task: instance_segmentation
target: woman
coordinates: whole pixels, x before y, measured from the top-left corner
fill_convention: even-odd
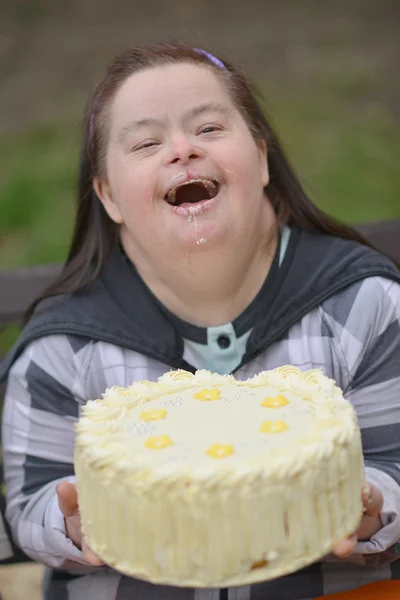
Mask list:
[[[286,160],[276,138],[251,93],[245,78],[229,65],[202,51],[181,44],[135,47],[114,60],[96,87],[87,111],[75,231],[68,260],[61,276],[33,306],[30,320],[3,369],[8,378],[3,437],[8,503],[7,515],[17,542],[31,557],[50,566],[46,598],[82,599],[167,598],[197,599],[236,598],[301,600],[348,589],[373,581],[398,577],[396,543],[400,536],[400,409],[399,336],[400,278],[395,265],[373,250],[352,230],[328,218],[308,200]],[[126,386],[136,379],[154,379],[171,368],[205,368],[222,373],[234,372],[239,380],[289,362],[303,369],[319,367],[337,382],[358,413],[366,463],[366,482],[361,492],[366,512],[358,531],[335,548],[336,556],[283,579],[230,590],[193,590],[158,586],[125,577],[101,564],[82,541],[73,472],[74,427],[81,405],[113,385]]]

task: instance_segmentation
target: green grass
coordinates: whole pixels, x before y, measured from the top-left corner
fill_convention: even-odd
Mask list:
[[[384,105],[365,101],[365,88],[368,82],[362,77],[353,77],[350,84],[345,74],[340,81],[322,83],[310,92],[294,96],[268,90],[267,110],[290,159],[311,199],[327,212],[342,220],[351,223],[388,219],[400,216],[400,125]]]
[[[328,80],[320,79],[308,89],[295,93],[287,87],[269,84],[263,87],[267,97],[266,107],[291,160],[311,197],[326,211],[348,222],[356,222],[400,217],[400,179],[399,174],[400,138],[400,126],[382,105],[365,102],[365,95],[376,82],[364,73],[352,74],[345,72],[339,76],[330,74]],[[76,169],[80,143],[77,123],[40,123],[16,135],[3,136],[0,142],[0,261],[0,269],[61,261],[65,256],[71,232],[75,200]]]
[[[59,261],[64,258],[71,232],[75,197],[75,174],[79,144],[76,127],[65,124],[57,126],[50,124],[37,124],[30,129],[16,135],[3,136],[0,143],[0,154],[2,158],[0,169],[0,268],[7,268]]]

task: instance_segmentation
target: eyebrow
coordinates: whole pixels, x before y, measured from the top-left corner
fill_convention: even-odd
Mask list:
[[[218,112],[222,114],[227,115],[230,111],[228,107],[224,104],[217,102],[207,102],[193,107],[185,112],[183,119],[187,121],[196,117],[206,112]]]
[[[183,116],[183,121],[186,122],[191,120],[207,112],[218,112],[222,114],[227,115],[230,111],[229,107],[219,102],[206,102],[188,109]],[[135,130],[147,127],[159,127],[164,128],[165,124],[160,120],[151,117],[132,121],[120,129],[117,135],[117,142],[121,144],[123,143],[128,134]]]

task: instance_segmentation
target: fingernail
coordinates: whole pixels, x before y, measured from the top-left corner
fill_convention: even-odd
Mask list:
[[[372,488],[370,484],[365,482],[362,486],[362,498],[364,505],[368,506],[372,503],[373,499],[373,492]]]

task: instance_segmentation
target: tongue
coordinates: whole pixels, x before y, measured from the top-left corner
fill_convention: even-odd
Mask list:
[[[176,194],[176,198],[175,205],[179,205],[187,203],[196,203],[205,200],[209,199],[209,195],[207,190],[204,185],[194,184],[185,185],[177,189]]]

